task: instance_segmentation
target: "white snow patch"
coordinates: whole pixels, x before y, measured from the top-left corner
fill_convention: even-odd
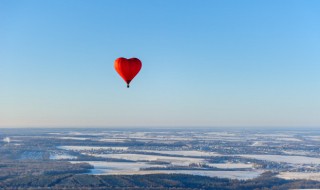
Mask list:
[[[262,170],[246,171],[215,171],[193,170],[139,170],[143,168],[147,168],[151,166],[156,167],[165,167],[162,165],[150,165],[145,163],[139,162],[113,162],[91,161],[71,161],[71,163],[88,163],[94,166],[94,169],[92,169],[90,174],[97,175],[135,175],[158,174],[184,174],[195,175],[215,177],[246,180],[255,178],[264,172]]]
[[[100,139],[97,141],[106,142],[125,142],[126,139],[118,139],[106,138],[102,138],[104,139]]]
[[[168,162],[176,166],[189,166],[189,164],[196,163],[203,163],[207,162],[203,159],[197,158],[190,158],[178,157],[164,156],[152,155],[132,154],[89,154],[87,155],[93,156],[107,158],[123,159],[133,161],[153,161]]]
[[[214,152],[197,151],[193,150],[194,151],[164,151],[148,150],[143,150],[143,152],[157,153],[162,154],[174,155],[183,156],[188,156],[192,157],[194,156],[199,157],[216,156],[220,156],[222,155]]]
[[[284,162],[294,164],[320,164],[320,158],[316,158],[303,156],[294,156],[276,155],[253,155],[247,154],[249,155],[235,155],[238,156],[250,158],[261,160],[264,160],[276,162]]]
[[[307,136],[310,140],[315,141],[320,141],[320,136]]]
[[[302,155],[302,156],[310,154],[309,152],[296,150],[287,150],[289,151],[283,150],[285,151],[281,151],[286,154],[287,154],[291,155],[289,154],[294,155]]]
[[[89,138],[75,137],[55,137],[58,139],[71,140],[88,140]]]
[[[313,180],[320,181],[320,173],[310,173],[294,172],[281,172],[281,173],[277,175],[277,177],[289,180],[294,179],[311,180]]]
[[[296,138],[290,137],[283,137],[279,138],[276,138],[276,140],[281,141],[288,141],[297,142],[301,142],[302,140]]]
[[[78,157],[67,154],[53,154],[55,155],[50,155],[50,159],[53,160],[57,160],[72,159],[78,159],[76,158]]]
[[[60,135],[62,133],[55,132],[51,132],[46,134],[53,135]]]
[[[114,172],[133,172],[140,171],[140,169],[152,167],[166,167],[163,165],[159,165],[153,164],[155,165],[150,165],[144,162],[113,162],[95,161],[71,161],[71,163],[88,163],[93,166],[94,166],[94,169],[91,170],[91,174],[103,174],[107,173],[111,174]]]
[[[60,146],[58,147],[59,149],[70,150],[76,151],[91,150],[128,150],[128,147],[119,147],[103,146]]]
[[[214,164],[208,163],[210,164],[205,164],[211,167],[215,167],[225,169],[246,169],[253,168],[254,166],[253,164],[239,163],[230,163]]]
[[[264,146],[264,143],[259,141],[257,141],[255,142],[250,146]]]
[[[5,137],[3,140],[3,142],[10,143],[11,140],[10,137]]]

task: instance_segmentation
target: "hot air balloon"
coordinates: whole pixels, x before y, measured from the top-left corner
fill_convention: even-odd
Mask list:
[[[136,58],[132,58],[128,59],[121,57],[117,59],[116,59],[114,63],[115,70],[117,71],[117,72],[123,79],[127,84],[127,88],[129,88],[129,85],[130,83],[133,79],[139,72],[142,66],[142,64],[140,60]]]

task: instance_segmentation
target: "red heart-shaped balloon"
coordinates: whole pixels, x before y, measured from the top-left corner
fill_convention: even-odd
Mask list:
[[[129,87],[130,82],[133,80],[133,79],[139,72],[142,66],[142,64],[140,60],[136,58],[132,58],[128,59],[121,57],[117,59],[116,59],[114,63],[114,65],[115,69],[118,73],[123,79],[127,84],[128,89]]]

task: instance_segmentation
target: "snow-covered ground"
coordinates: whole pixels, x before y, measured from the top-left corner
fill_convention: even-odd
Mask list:
[[[282,137],[280,138],[276,138],[277,141],[287,141],[300,142],[303,140],[291,137]]]
[[[59,149],[70,150],[76,151],[89,150],[128,150],[128,147],[119,147],[103,146],[60,146],[58,147]]]
[[[252,142],[251,146],[266,146],[263,142],[259,141],[257,141],[253,143]]]
[[[142,169],[152,167],[166,167],[163,165],[152,164],[148,164],[145,162],[114,162],[96,161],[71,161],[71,163],[88,163],[93,166],[94,166],[94,169],[91,170],[91,174],[101,174],[119,172],[126,172],[130,173],[131,172],[136,172],[141,170],[139,169]]]
[[[162,165],[150,165],[146,163],[140,162],[113,162],[91,161],[73,161],[70,163],[88,163],[94,166],[94,169],[92,169],[90,174],[97,175],[134,175],[157,174],[184,174],[197,175],[213,177],[217,177],[235,179],[239,179],[243,180],[252,179],[257,177],[263,172],[262,170],[244,171],[216,171],[194,170],[151,170],[153,171],[145,170],[139,170],[142,168],[147,168],[152,166],[155,167],[165,167]]]
[[[106,138],[101,138],[103,139],[99,139],[98,141],[105,142],[124,142],[127,140],[125,139],[120,139]]]
[[[57,137],[57,139],[71,140],[88,140],[89,138],[75,137]]]
[[[78,157],[67,154],[52,154],[54,155],[50,155],[50,159],[53,160],[57,160],[72,159],[78,159],[76,158]]]
[[[46,134],[53,135],[60,135],[62,133],[55,132],[51,132]]]
[[[238,179],[243,180],[252,179],[257,177],[264,172],[260,171],[212,171],[194,170],[174,170],[172,171],[168,170],[166,171],[149,171],[155,173],[155,172],[167,174],[183,174],[196,175],[212,177],[227,178],[234,179]]]
[[[320,141],[320,135],[316,136],[307,136],[308,141],[309,140],[316,141]]]
[[[254,166],[253,164],[239,163],[224,163],[214,164],[208,163],[210,164],[205,164],[211,167],[215,167],[223,169],[246,169],[253,168]]]
[[[282,137],[286,138],[284,137],[289,137],[289,138],[294,136],[291,134],[276,133],[264,133],[262,134],[254,134],[254,136],[261,137],[273,138],[276,137]]]
[[[236,155],[239,156],[248,158],[252,158],[254,159],[271,161],[276,162],[284,162],[294,164],[320,164],[320,158],[316,158],[303,156],[293,156],[275,155],[255,155],[247,154],[244,154],[240,155]]]
[[[60,146],[59,149],[74,151],[87,155],[105,158],[127,160],[127,162],[87,161],[95,168],[91,170],[91,174],[98,175],[103,174],[107,175],[116,174],[156,174],[160,173],[165,174],[173,173],[199,175],[215,177],[225,177],[235,179],[250,179],[259,176],[263,171],[257,169],[256,164],[247,162],[236,157],[249,158],[274,162],[282,162],[299,169],[304,168],[308,171],[315,171],[314,168],[320,167],[320,158],[316,158],[318,152],[315,150],[311,151],[297,148],[295,146],[301,144],[308,146],[315,146],[311,140],[320,140],[320,137],[313,134],[306,136],[293,133],[258,133],[230,132],[192,132],[180,133],[179,131],[171,132],[139,132],[134,131],[126,132],[121,131],[115,132],[106,132],[98,133],[94,131],[89,133],[81,133],[73,132],[58,136],[55,138],[75,140],[86,140],[90,139],[94,141],[107,142],[111,142],[106,146],[75,146]],[[319,177],[316,173],[300,173],[286,172],[279,174],[282,178],[313,179]],[[67,155],[53,155],[49,159],[73,159]],[[172,144],[177,142],[186,143],[186,146],[181,147],[171,146],[166,146],[166,144]],[[242,151],[235,142],[239,142],[244,147],[246,151]],[[192,143],[200,143],[200,148],[195,149]],[[137,146],[134,142],[145,142],[144,146]],[[213,150],[218,152],[200,151],[205,144],[204,150]],[[241,170],[243,171],[214,171],[212,170]],[[111,150],[109,151],[90,151],[92,150]],[[268,151],[268,147],[277,151]],[[282,151],[281,155],[274,155],[280,151]],[[222,163],[210,163],[215,160]],[[286,145],[286,147],[279,148],[282,144]],[[205,166],[215,167],[215,169],[209,168]],[[144,170],[151,167],[153,170]],[[113,144],[120,145],[115,147]],[[237,148],[233,148],[235,144]],[[215,158],[218,156],[222,158]],[[256,154],[258,152],[262,154]]]
[[[212,136],[210,135],[217,136],[228,136],[226,137],[233,136],[237,136],[237,134],[229,132],[206,132],[205,135],[209,135]]]
[[[310,173],[294,172],[281,172],[281,173],[277,175],[277,177],[290,180],[293,179],[298,179],[313,180],[320,181],[320,173]]]
[[[109,158],[122,159],[139,162],[143,161],[147,162],[154,161],[167,162],[173,164],[171,165],[180,166],[189,166],[189,164],[196,163],[205,163],[207,162],[203,159],[199,158],[191,158],[164,156],[153,155],[133,154],[88,154],[91,156],[101,157],[105,158]]]
[[[286,150],[282,151],[283,153],[291,155],[302,155],[303,156],[311,154],[309,153],[311,152],[296,150],[291,150],[285,151]]]
[[[221,156],[221,154],[216,153],[212,152],[198,151],[193,150],[187,151],[164,151],[148,150],[143,150],[143,152],[157,153],[160,154],[174,155],[183,156],[196,157],[200,157],[217,156]]]

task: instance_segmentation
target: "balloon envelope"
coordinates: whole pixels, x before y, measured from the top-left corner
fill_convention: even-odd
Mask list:
[[[117,59],[116,59],[114,63],[114,65],[115,69],[118,73],[123,79],[127,84],[128,89],[129,87],[130,82],[133,80],[133,79],[139,72],[141,70],[142,64],[140,60],[136,58],[132,58],[128,59],[121,57]]]

